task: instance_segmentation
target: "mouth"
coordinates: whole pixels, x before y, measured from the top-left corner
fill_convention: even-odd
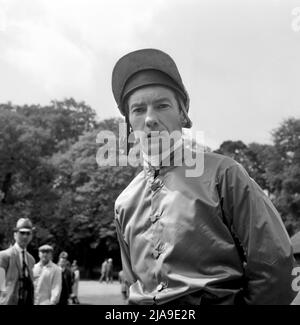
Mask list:
[[[164,131],[153,131],[149,132],[146,136],[147,139],[153,138],[160,137],[164,135]]]

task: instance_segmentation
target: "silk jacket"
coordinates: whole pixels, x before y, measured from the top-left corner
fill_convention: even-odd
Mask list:
[[[127,280],[131,283],[129,300],[129,304],[161,304],[170,302],[186,304],[290,304],[296,295],[291,286],[294,261],[291,243],[280,216],[268,197],[247,173],[242,166],[230,158],[212,153],[205,153],[203,160],[204,164],[203,173],[196,177],[186,177],[186,171],[190,168],[185,165],[179,166],[162,167],[156,178],[152,167],[145,167],[119,196],[115,204],[115,222],[120,245],[123,268]]]
[[[22,268],[20,259],[19,254],[16,247],[12,245],[12,247],[0,252],[0,268],[3,268],[5,272],[5,281],[4,290],[0,292],[0,305],[17,305],[19,297],[19,280],[22,275]],[[29,275],[33,283],[33,275],[32,270],[35,263],[33,256],[26,251],[26,258],[28,266]]]

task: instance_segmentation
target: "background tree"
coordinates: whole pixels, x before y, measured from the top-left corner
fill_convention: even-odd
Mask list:
[[[281,125],[272,132],[274,144],[271,154],[269,156],[269,161],[267,165],[267,174],[271,189],[274,196],[274,201],[282,216],[288,230],[290,234],[292,234],[300,229],[300,119],[291,118],[282,122]]]
[[[99,263],[101,256],[101,250],[108,254],[120,263],[119,250],[113,221],[114,217],[114,203],[117,197],[120,193],[128,184],[137,172],[136,168],[128,167],[99,167],[96,161],[96,156],[99,146],[96,142],[97,133],[103,130],[109,130],[115,133],[119,129],[115,127],[123,120],[115,119],[112,119],[101,122],[95,131],[87,133],[79,138],[79,141],[72,145],[68,151],[58,153],[52,157],[52,162],[57,171],[55,185],[56,191],[61,198],[58,202],[56,219],[64,219],[64,231],[61,235],[60,247],[65,247],[69,244],[69,249],[76,251],[76,259],[82,260],[87,267],[87,271],[91,272],[95,259]],[[57,235],[58,231],[62,232],[61,223],[56,222],[53,231]]]

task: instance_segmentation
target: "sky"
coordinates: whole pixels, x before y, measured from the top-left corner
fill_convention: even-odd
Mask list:
[[[176,62],[191,101],[189,114],[193,122],[193,131],[203,131],[205,144],[216,150],[224,140],[241,140],[247,144],[252,142],[271,143],[271,132],[287,118],[300,116],[300,1],[286,0],[139,0],[0,0],[0,103],[48,105],[51,100],[72,97],[78,101],[84,101],[96,111],[99,119],[121,116],[118,110],[111,91],[111,74],[116,61],[128,52],[144,48],[158,48],[168,53]]]

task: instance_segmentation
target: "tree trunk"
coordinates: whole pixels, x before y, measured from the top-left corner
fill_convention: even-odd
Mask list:
[[[6,174],[2,185],[2,191],[4,195],[2,199],[2,203],[6,203],[7,201],[8,196],[11,184],[12,177],[12,173],[10,172]]]

